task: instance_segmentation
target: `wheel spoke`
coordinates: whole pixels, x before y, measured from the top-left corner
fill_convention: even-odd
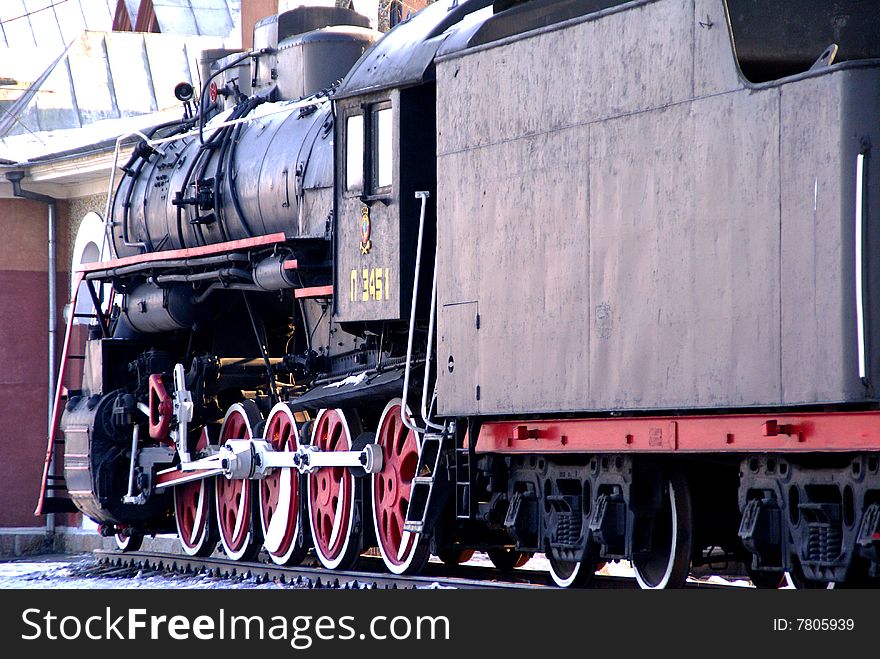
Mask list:
[[[394,455],[398,458],[403,454],[404,446],[411,431],[399,422],[398,427],[397,438],[394,447]]]
[[[333,525],[328,545],[331,550],[335,547],[337,542],[345,513],[345,501],[344,497],[338,495],[334,497],[335,504],[333,518]],[[341,493],[344,484],[341,480],[334,489]]]

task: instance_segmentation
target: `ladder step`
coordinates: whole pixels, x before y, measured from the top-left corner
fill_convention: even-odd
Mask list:
[[[456,518],[464,520],[471,519],[473,515],[471,496],[472,473],[470,461],[470,452],[468,448],[464,447],[456,448],[456,455],[455,474]]]
[[[43,514],[52,513],[72,513],[79,512],[72,500],[64,497],[47,497],[43,499],[42,512]]]
[[[413,478],[409,504],[403,530],[413,533],[422,533],[427,522],[435,481],[440,463],[444,438],[443,434],[431,433],[424,436],[421,445],[416,473],[417,475]]]
[[[414,481],[410,494],[410,501],[404,526],[404,530],[416,533],[421,533],[424,529],[426,519],[433,486],[433,480],[429,483],[417,482]]]
[[[456,518],[466,520],[471,519],[470,508],[470,484],[466,483],[456,483],[456,500],[457,504],[456,509]]]

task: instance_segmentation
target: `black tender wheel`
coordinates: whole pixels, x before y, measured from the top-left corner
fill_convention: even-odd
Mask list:
[[[633,556],[632,563],[640,587],[644,589],[673,589],[683,587],[688,577],[693,546],[693,511],[689,486],[683,474],[674,471],[666,480],[664,487],[665,495],[663,505],[659,513],[646,522],[652,525],[650,536],[651,547]]]
[[[796,561],[793,569],[789,574],[796,589],[828,589],[830,583],[826,581],[819,581],[807,579],[799,562]]]
[[[450,547],[445,547],[439,550],[438,557],[445,565],[450,565],[454,566],[459,565],[468,561],[474,556],[475,551],[472,549],[462,549]]]
[[[129,535],[119,532],[114,535],[116,543],[118,549],[125,553],[138,551],[141,547],[143,542],[143,535],[136,533],[132,533]]]
[[[781,571],[768,571],[754,570],[749,567],[748,572],[749,578],[755,588],[760,589],[779,589],[786,583],[785,572]]]
[[[497,569],[503,572],[510,572],[516,568],[520,567],[528,561],[531,555],[509,548],[495,548],[487,551],[487,555]]]

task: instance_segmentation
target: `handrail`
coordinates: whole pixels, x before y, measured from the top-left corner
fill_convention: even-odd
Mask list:
[[[431,363],[432,347],[435,323],[437,288],[437,249],[435,245],[434,267],[428,331],[426,346],[425,369],[423,380],[423,385],[421,405],[420,409],[422,418],[426,426],[439,430],[443,430],[444,426],[430,421],[428,410],[426,403],[428,392],[428,388],[431,370]]]
[[[856,189],[855,212],[855,281],[858,363],[859,376],[863,383],[868,379],[868,373],[864,300],[864,265],[863,261],[864,239],[864,169],[865,153],[858,153],[856,163]]]
[[[421,205],[413,285],[412,300],[410,312],[410,319],[402,396],[402,402],[400,416],[404,426],[416,432],[421,432],[425,430],[415,425],[407,417],[407,402],[412,359],[412,346],[413,342],[416,312],[416,304],[418,292],[425,217],[427,200],[431,194],[427,191],[417,191],[414,198],[421,199]]]
[[[117,137],[115,146],[104,216],[105,228],[104,244],[100,253],[104,254],[104,247],[112,247],[111,229],[116,224],[111,217],[111,213],[114,194],[115,182],[119,153],[121,146],[123,140],[133,136],[138,136],[147,142],[149,139],[141,130],[135,130],[123,134]],[[127,247],[137,247],[146,249],[146,244],[143,242],[130,242],[129,239],[127,223],[123,220],[122,224],[123,236],[123,244]]]

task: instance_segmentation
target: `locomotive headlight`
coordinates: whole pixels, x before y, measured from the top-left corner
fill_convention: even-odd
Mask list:
[[[182,102],[188,102],[192,100],[194,96],[194,87],[189,83],[184,81],[177,84],[174,89],[174,94],[177,99]]]

